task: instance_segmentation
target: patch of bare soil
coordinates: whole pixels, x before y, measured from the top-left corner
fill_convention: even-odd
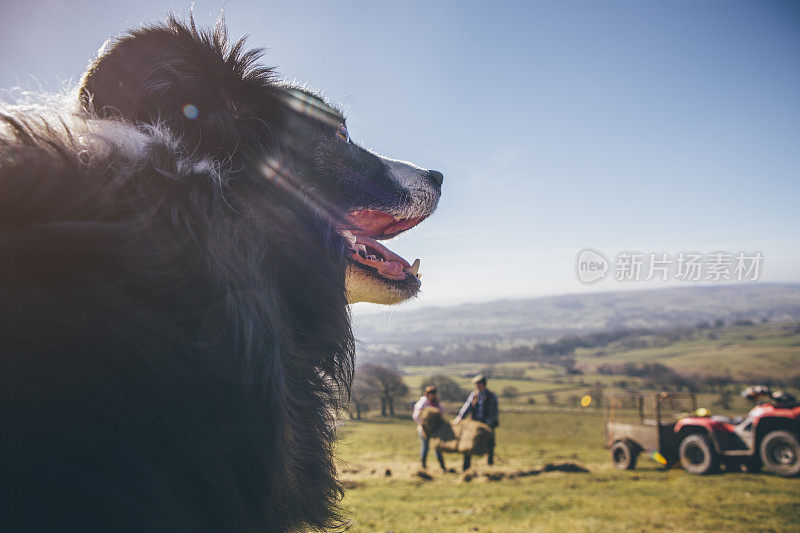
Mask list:
[[[365,480],[379,478],[397,480],[407,480],[419,482],[430,482],[440,480],[448,480],[460,482],[481,481],[495,481],[508,480],[551,473],[590,473],[587,468],[577,463],[571,462],[550,463],[532,468],[505,468],[501,466],[491,466],[472,468],[465,472],[460,472],[453,468],[443,472],[438,466],[421,469],[418,465],[399,462],[378,462],[372,463],[349,463],[339,465],[339,476],[346,489],[361,485]]]

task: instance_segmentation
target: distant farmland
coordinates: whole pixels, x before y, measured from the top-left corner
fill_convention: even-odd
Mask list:
[[[690,476],[678,468],[665,471],[645,453],[635,471],[618,471],[612,467],[608,450],[603,448],[602,396],[624,391],[681,387],[697,389],[698,404],[716,413],[744,414],[752,405],[737,394],[745,384],[769,383],[800,395],[800,323],[739,320],[736,324],[705,323],[673,331],[612,336],[610,342],[534,360],[489,362],[465,359],[445,364],[401,364],[396,366],[411,393],[398,404],[396,417],[378,417],[374,402],[364,421],[343,420],[337,444],[338,466],[347,490],[344,504],[355,531],[414,532],[424,530],[448,532],[485,531],[501,533],[539,531],[636,531],[662,529],[673,531],[797,531],[797,503],[800,499],[800,479],[781,479],[767,474],[727,473],[706,477]],[[417,434],[410,416],[411,405],[432,375],[444,375],[455,381],[465,392],[471,388],[470,377],[478,372],[489,374],[489,388],[500,394],[501,424],[497,431],[497,461],[489,468],[481,457],[473,460],[473,477],[460,474],[460,455],[445,456],[451,472],[440,473],[431,457],[426,475],[419,475]],[[573,464],[588,469],[588,473],[546,472],[545,465]],[[589,407],[579,407],[579,400],[586,395],[593,397]],[[451,415],[458,409],[458,401],[445,404]]]

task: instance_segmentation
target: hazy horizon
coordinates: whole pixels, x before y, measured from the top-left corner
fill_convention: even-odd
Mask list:
[[[601,296],[625,293],[640,293],[665,291],[739,287],[743,289],[750,288],[783,286],[800,288],[800,282],[757,282],[748,284],[729,283],[719,284],[674,285],[655,287],[650,286],[619,288],[605,290],[577,291],[529,296],[495,298],[482,300],[468,300],[451,303],[434,303],[426,304],[422,302],[401,304],[393,306],[367,305],[359,305],[353,306],[353,316],[360,316],[380,314],[391,314],[395,312],[402,312],[456,307],[463,306],[477,306],[505,302],[520,302],[534,300],[556,299],[562,297],[590,295],[595,296]]]

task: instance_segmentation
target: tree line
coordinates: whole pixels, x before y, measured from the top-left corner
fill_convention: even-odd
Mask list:
[[[438,343],[414,352],[392,352],[377,350],[365,350],[364,355],[372,362],[394,365],[438,365],[461,361],[467,361],[486,364],[516,361],[544,362],[563,366],[569,373],[575,364],[575,352],[579,349],[599,349],[595,355],[601,357],[611,350],[622,351],[652,347],[662,347],[696,335],[716,338],[719,329],[729,325],[720,319],[711,322],[701,321],[692,327],[656,328],[633,328],[594,332],[581,335],[566,335],[556,339],[509,347],[500,346],[500,341],[450,342]],[[737,319],[728,324],[734,326],[753,326],[755,322],[749,319]]]
[[[375,364],[365,364],[357,367],[350,396],[349,410],[351,417],[359,420],[365,417],[367,411],[374,409],[380,410],[381,416],[395,416],[398,407],[408,409],[407,401],[411,392],[398,371],[388,366]],[[437,374],[424,379],[420,387],[419,394],[423,393],[426,386],[431,385],[435,386],[440,400],[447,402],[463,402],[468,393],[453,379],[445,375]]]

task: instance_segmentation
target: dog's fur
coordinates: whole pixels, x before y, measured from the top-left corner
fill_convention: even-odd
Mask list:
[[[69,112],[4,110],[0,127],[0,412],[0,528],[4,530],[125,531],[280,531],[341,525],[337,504],[341,494],[332,459],[332,415],[351,380],[354,350],[347,307],[346,274],[350,300],[397,301],[417,293],[417,277],[389,281],[352,262],[352,212],[369,209],[421,221],[435,209],[441,182],[415,166],[379,157],[337,137],[338,112],[307,91],[276,82],[271,71],[256,65],[257,51],[245,52],[240,41],[229,48],[223,26],[208,34],[172,19],[168,23],[135,31],[103,49],[80,83],[80,109]],[[184,112],[186,103],[196,107],[198,116]]]

